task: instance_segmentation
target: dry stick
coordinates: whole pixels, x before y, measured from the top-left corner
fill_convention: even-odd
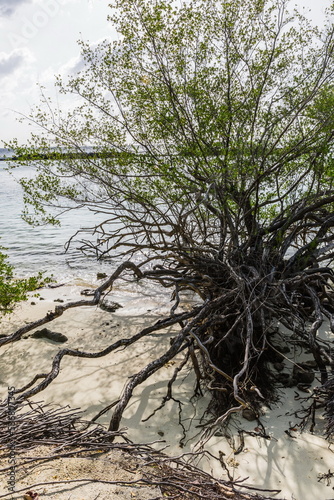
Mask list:
[[[253,487],[246,485],[242,485],[241,482],[235,481],[239,488],[240,487],[250,490],[256,491],[267,492],[276,494],[281,492],[283,490],[277,489],[269,489]],[[246,478],[242,480],[246,480],[249,478]]]
[[[328,377],[326,365],[321,356],[319,347],[316,343],[316,335],[318,330],[323,322],[323,316],[321,312],[321,308],[320,301],[316,293],[309,285],[305,285],[311,297],[315,309],[316,319],[312,324],[309,332],[308,339],[310,347],[312,351],[313,356],[319,368],[321,375],[321,381],[322,385],[327,381]]]
[[[118,430],[123,413],[133,393],[135,387],[143,382],[165,364],[176,356],[180,351],[188,346],[188,344],[182,346],[184,339],[184,335],[182,331],[175,339],[170,349],[159,358],[145,366],[142,370],[132,377],[130,381],[126,385],[122,395],[115,409],[110,422],[108,430],[110,431],[114,431]]]
[[[190,330],[189,333],[190,336],[193,337],[196,342],[201,350],[205,353],[207,358],[208,364],[212,369],[220,374],[225,378],[230,381],[233,381],[233,378],[219,368],[214,364],[212,363],[210,355],[207,349],[199,339],[197,335],[195,334],[193,330]]]
[[[19,405],[21,410],[28,406],[32,407],[34,411],[30,411],[23,413],[19,413],[15,422],[15,448],[17,452],[24,450],[29,446],[34,445],[51,445],[55,444],[62,447],[77,446],[82,446],[88,449],[92,447],[98,447],[101,449],[110,448],[111,438],[115,437],[115,433],[106,431],[103,427],[96,425],[87,432],[87,422],[80,420],[81,413],[74,411],[69,411],[65,408],[56,409],[56,416],[53,411],[42,412],[39,403],[32,406],[32,403],[27,402]],[[12,437],[7,433],[7,425],[2,425],[0,431],[0,448],[7,449]],[[4,424],[8,421],[8,415],[2,413],[1,420]],[[117,432],[118,437],[123,437],[124,432],[121,430]],[[79,430],[75,425],[80,425]]]
[[[176,379],[178,374],[186,364],[188,360],[189,357],[188,352],[184,357],[184,358],[179,365],[175,369],[173,375],[169,381],[167,385],[167,392],[166,396],[163,397],[162,402],[159,406],[160,407],[155,408],[151,414],[140,421],[145,422],[146,422],[165,406],[166,402],[167,402],[172,399],[180,404],[180,400],[175,400],[172,394],[172,386]],[[180,421],[181,425],[183,424]]]
[[[103,452],[113,449],[119,449],[137,454],[153,454],[149,445],[138,444],[120,443],[112,444],[110,437],[116,436],[114,432],[111,433],[98,426],[88,432],[83,432],[74,428],[74,423],[85,424],[86,422],[80,420],[78,416],[78,412],[71,412],[71,423],[74,429],[70,428],[68,424],[68,410],[63,408],[44,412],[39,403],[24,402],[20,407],[29,406],[32,410],[20,415],[20,420],[15,437],[16,445],[16,451],[19,453],[25,450],[27,446],[33,447],[39,445],[59,445],[55,448],[52,456],[36,457],[23,456],[17,464],[17,468],[31,465],[34,462],[46,462],[50,460],[82,453]],[[74,451],[58,453],[60,448],[77,446],[82,447]],[[5,432],[0,438],[0,443],[8,448],[8,436]],[[9,471],[10,467],[6,467],[1,470],[1,472]],[[121,429],[116,435],[123,437]],[[63,409],[66,417],[64,426]],[[53,417],[56,410],[58,419]],[[27,429],[22,431],[24,424]],[[46,420],[50,425],[45,425]]]
[[[131,481],[109,481],[100,479],[84,478],[80,479],[66,480],[47,482],[34,483],[18,490],[15,490],[15,493],[25,492],[29,489],[32,489],[41,486],[64,484],[77,483],[85,482],[92,483],[100,483],[114,485],[123,485],[127,486],[132,485],[139,485],[144,482],[148,484],[153,484],[148,481],[143,479]],[[11,491],[3,495],[0,495],[0,498],[5,498],[13,494]]]
[[[141,485],[146,484],[152,486],[168,486],[173,487],[185,492],[185,493],[189,493],[189,490],[180,485],[169,482],[164,480],[160,481],[153,481],[145,479],[142,479],[130,481],[110,481],[97,479],[87,478],[81,478],[83,479],[69,480],[56,481],[48,482],[42,482],[33,484],[15,491],[15,493],[25,492],[28,489],[33,489],[37,487],[42,486],[62,484],[66,485],[67,484],[87,482],[88,483],[100,483],[104,484],[126,486],[137,485]],[[204,496],[195,492],[191,492],[199,498],[207,499],[207,496]],[[5,498],[13,494],[9,492],[3,495],[0,495],[0,499]]]
[[[111,352],[121,347],[126,347],[134,343],[143,337],[147,335],[178,323],[183,320],[193,317],[196,314],[197,308],[192,311],[179,314],[165,320],[160,320],[153,325],[144,329],[137,334],[127,339],[121,339],[103,350],[95,353],[92,353],[76,350],[66,348],[59,351],[53,359],[52,368],[51,370],[40,384],[32,389],[25,391],[31,386],[31,382],[22,388],[14,391],[15,395],[24,392],[16,400],[22,400],[32,396],[42,391],[58,376],[60,369],[60,363],[63,357],[67,355],[69,356],[87,358],[97,358],[105,356]]]
[[[213,309],[224,300],[225,296],[206,302],[202,307],[197,308],[196,312],[199,311],[189,322],[181,331],[174,340],[173,344],[169,350],[166,353],[156,360],[150,363],[138,373],[132,377],[125,387],[122,395],[115,409],[110,422],[109,430],[117,430],[119,426],[124,411],[128,403],[132,396],[133,391],[135,387],[144,381],[168,361],[172,359],[175,355],[179,353],[181,349],[188,347],[188,344],[181,347],[186,337],[191,331],[194,326],[212,309]]]
[[[244,405],[240,404],[239,406],[233,407],[228,409],[224,414],[220,416],[209,426],[205,428],[203,432],[201,437],[196,445],[195,449],[198,450],[202,450],[207,442],[210,440],[214,433],[217,426],[222,424],[231,414],[240,412],[244,407]]]
[[[84,448],[66,452],[64,451],[60,453],[57,451],[64,446],[68,447],[73,445],[70,443],[66,443],[59,446],[53,450],[55,453],[51,455],[33,457],[25,456],[21,457],[22,462],[17,462],[16,467],[17,469],[21,467],[28,466],[34,462],[47,462],[63,458],[68,458],[79,455],[82,453],[90,453],[89,457],[79,457],[82,458],[86,458],[90,459],[92,454],[95,452],[105,453],[114,450],[121,450],[131,454],[138,455],[152,453],[157,454],[160,461],[159,451],[150,448],[150,446],[159,442],[158,440],[151,443],[140,444],[120,443],[113,443],[109,442],[97,443],[93,447],[89,446],[93,443],[86,442]],[[49,445],[54,443],[47,442],[45,443],[39,441],[33,444],[33,448],[42,444]],[[9,465],[1,469],[0,472],[5,472],[11,469],[13,465]],[[149,465],[151,463],[156,463],[157,459],[152,457],[150,462],[145,463],[145,465]],[[170,461],[170,457],[166,457],[166,460]],[[73,446],[79,446],[76,442]],[[79,442],[80,447],[84,445]],[[59,441],[55,443],[59,445]]]
[[[207,500],[208,496],[206,491],[204,495],[198,492],[194,491],[194,487],[206,488],[209,486],[215,486],[212,482],[201,484],[190,482],[185,484],[190,488],[192,488],[190,492],[188,488],[183,486],[185,482],[185,477],[181,475],[181,477],[176,479],[172,478],[167,479],[163,476],[161,480],[155,480],[143,478],[131,481],[109,481],[100,479],[86,478],[77,479],[35,483],[15,491],[15,493],[19,493],[41,486],[55,486],[53,485],[80,483],[84,482],[89,483],[95,483],[124,486],[139,486],[146,485],[150,486],[169,487],[177,489],[187,494],[191,494],[199,498]],[[225,492],[215,494],[215,498],[218,500],[226,500]],[[235,492],[236,497],[242,499],[250,499],[249,495],[238,494]],[[0,495],[0,499],[5,498],[13,493],[9,492],[3,495]],[[281,490],[263,490],[266,491],[271,491],[278,492]],[[179,484],[181,480],[183,484]],[[226,484],[222,486],[226,488]],[[257,488],[249,488],[255,490]]]
[[[117,404],[119,400],[117,400],[115,401],[106,407],[104,408],[99,412],[91,419],[89,423],[92,423],[99,419],[102,415],[106,413]]]

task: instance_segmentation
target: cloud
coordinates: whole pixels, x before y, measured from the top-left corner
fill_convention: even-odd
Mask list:
[[[87,67],[87,63],[84,58],[83,54],[81,54],[72,58],[65,64],[60,68],[60,74],[65,76],[66,75],[74,75],[82,71]],[[111,40],[108,36],[103,38],[89,44],[90,48],[94,53],[94,50],[97,57],[99,49],[104,43],[108,44]],[[102,55],[104,51],[100,49]]]
[[[13,73],[24,64],[28,62],[29,64],[33,59],[32,54],[26,49],[17,49],[8,54],[4,52],[0,53],[0,78],[7,77]]]
[[[81,55],[70,59],[66,64],[62,66],[61,71],[62,74],[67,75],[71,75],[76,74],[81,71],[84,70],[86,64],[83,57]]]
[[[27,3],[31,3],[31,0],[0,0],[0,16],[10,17],[21,5]]]
[[[4,76],[6,76],[12,73],[22,64],[24,60],[23,55],[16,51],[15,51],[10,54],[3,54],[5,53],[0,54],[0,78]]]

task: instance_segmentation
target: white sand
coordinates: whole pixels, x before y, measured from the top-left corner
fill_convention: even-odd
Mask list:
[[[313,435],[308,432],[291,431],[293,438],[284,432],[299,421],[291,414],[300,402],[294,399],[296,392],[305,397],[294,389],[284,389],[281,402],[275,408],[266,410],[261,420],[271,440],[245,435],[245,448],[236,456],[234,452],[239,446],[238,428],[254,431],[257,424],[238,417],[229,431],[232,438],[216,435],[207,443],[207,449],[214,454],[224,453],[224,460],[235,479],[246,479],[245,484],[269,490],[282,490],[273,498],[284,498],[288,500],[325,500],[334,498],[333,483],[328,485],[325,481],[318,482],[318,475],[334,469],[334,456],[328,444],[321,435],[322,422],[319,418],[316,430],[320,435]],[[123,290],[115,293],[108,299],[123,304],[122,308],[111,314],[95,307],[87,307],[67,310],[62,316],[46,326],[55,331],[65,334],[70,340],[64,344],[58,344],[42,339],[26,338],[2,348],[0,355],[0,389],[2,398],[7,396],[7,386],[21,387],[33,378],[35,373],[49,372],[53,355],[64,346],[94,352],[101,350],[119,338],[129,337],[144,327],[151,324],[168,311],[170,304],[166,296],[137,293]],[[63,358],[59,377],[41,394],[34,399],[87,409],[86,416],[91,417],[117,399],[128,377],[138,371],[167,346],[173,333],[172,329],[149,336],[128,349],[97,359],[87,359],[68,357]],[[179,442],[183,435],[183,430],[178,421],[179,404],[170,400],[163,409],[147,422],[142,422],[161,402],[162,397],[166,394],[166,385],[176,365],[172,362],[138,388],[133,399],[122,420],[122,427],[127,427],[129,437],[135,442],[150,442],[161,439],[167,441],[169,455],[178,455],[191,449],[199,432],[199,420],[208,402],[206,397],[189,403],[193,390],[193,378],[185,368],[178,377],[173,392],[174,397],[184,402],[182,418],[188,433],[185,447],[181,448]],[[33,298],[27,303],[20,305],[11,319],[4,319],[0,325],[1,333],[13,331],[25,321],[31,321],[42,316],[57,304],[53,299],[72,300],[80,298],[78,287],[63,287],[55,289],[46,289],[41,291],[42,300]],[[227,475],[218,461],[211,460],[201,464],[207,471],[212,470],[215,476],[227,479]],[[110,413],[101,418],[101,422],[108,423]]]

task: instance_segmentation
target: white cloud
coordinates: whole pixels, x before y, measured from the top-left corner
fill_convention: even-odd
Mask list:
[[[29,50],[25,49],[14,49],[11,53],[0,52],[0,78],[3,78],[9,76],[24,65],[28,63],[31,63],[34,59],[32,54]]]
[[[81,71],[85,68],[85,62],[81,54],[78,56],[76,56],[72,58],[63,65],[60,70],[60,74],[65,76],[68,75],[72,75],[77,73]]]
[[[23,55],[16,51],[17,52],[13,52],[10,54],[3,54],[5,53],[0,54],[0,78],[4,76],[6,76],[14,72],[23,62]]]
[[[60,69],[59,73],[63,76],[74,75],[81,71],[86,67],[86,63],[82,54],[77,55],[66,62]],[[105,37],[94,42],[90,43],[90,50],[95,51],[100,44],[105,41],[110,39],[109,37]]]
[[[0,0],[0,16],[4,16],[7,17],[12,16],[17,9],[23,4],[27,3],[31,3],[31,0]]]

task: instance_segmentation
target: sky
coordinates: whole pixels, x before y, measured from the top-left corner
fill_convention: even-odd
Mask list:
[[[93,44],[105,38],[113,39],[116,35],[107,19],[109,11],[108,0],[0,0],[0,147],[4,147],[4,143],[16,137],[21,144],[27,140],[31,130],[27,123],[20,124],[16,119],[21,115],[29,115],[30,111],[40,100],[39,85],[43,86],[54,101],[58,99],[54,86],[55,75],[67,75],[80,63],[80,51],[76,41],[80,38]],[[330,5],[331,0],[295,0],[298,5],[310,11],[310,16],[318,25],[323,21],[324,9]]]

